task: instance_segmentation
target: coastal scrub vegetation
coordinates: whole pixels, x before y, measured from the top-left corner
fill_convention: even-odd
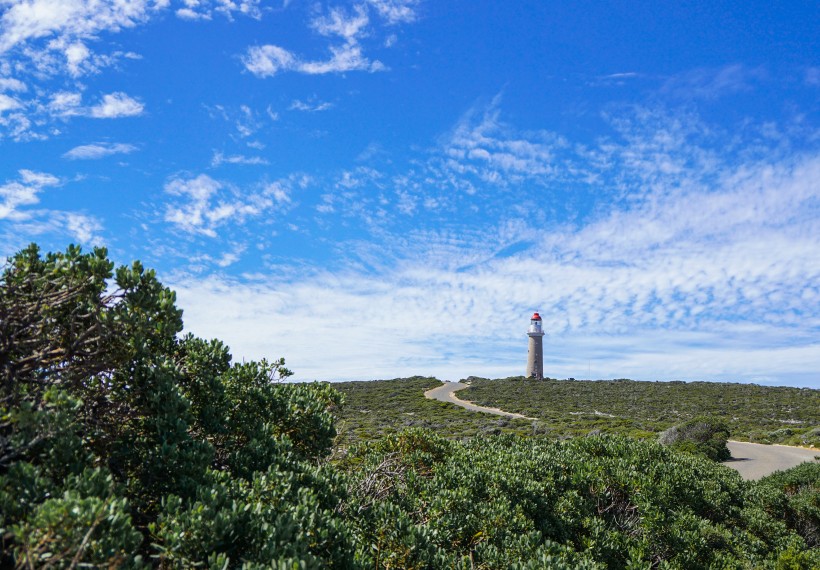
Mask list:
[[[669,382],[647,382],[622,379],[603,381],[546,379],[540,382],[520,377],[497,379],[469,378],[470,387],[459,392],[459,397],[484,406],[496,407],[535,418],[547,425],[553,434],[566,436],[583,435],[592,431],[603,433],[621,433],[636,437],[656,437],[658,433],[699,416],[705,416],[724,423],[733,439],[755,442],[820,447],[820,389],[760,386],[753,384],[673,381]]]
[[[235,364],[223,343],[182,334],[182,316],[173,293],[138,263],[115,269],[103,248],[84,254],[78,247],[44,255],[33,245],[9,259],[0,276],[0,568],[213,568],[273,569],[504,568],[736,568],[807,569],[820,567],[818,548],[820,464],[807,464],[751,484],[712,460],[618,434],[565,439],[521,436],[516,425],[500,435],[458,416],[438,422],[462,428],[462,439],[447,439],[428,426],[382,426],[383,435],[340,447],[336,427],[345,405],[343,393],[326,383],[298,384],[284,382],[290,374],[283,359]]]

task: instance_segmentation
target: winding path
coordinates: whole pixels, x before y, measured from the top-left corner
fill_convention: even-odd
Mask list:
[[[787,469],[808,461],[817,461],[816,457],[820,455],[820,450],[778,445],[766,445],[735,441],[730,441],[726,444],[732,455],[732,459],[723,464],[737,470],[743,479],[750,480],[756,480],[777,471]],[[500,409],[481,406],[462,400],[455,396],[456,391],[468,388],[470,385],[457,382],[443,382],[441,386],[426,391],[423,395],[427,398],[451,403],[472,411],[481,412],[505,417],[532,420],[536,419],[515,413],[506,412]]]
[[[501,416],[520,419],[535,420],[535,418],[531,418],[517,413],[506,412],[500,409],[487,407],[476,405],[468,401],[462,400],[455,396],[454,392],[459,390],[468,388],[470,385],[457,382],[443,382],[441,386],[432,389],[424,392],[424,396],[429,399],[433,399],[454,404],[462,407],[471,411],[481,412]]]

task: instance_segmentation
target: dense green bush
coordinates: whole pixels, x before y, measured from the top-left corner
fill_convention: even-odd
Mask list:
[[[811,548],[820,548],[820,463],[805,463],[786,471],[778,472],[762,479],[754,484],[752,491],[759,505],[768,513],[775,516],[800,535]]]
[[[341,402],[340,394],[326,385],[285,385],[279,381],[290,374],[282,360],[232,365],[229,351],[220,342],[177,336],[182,329],[181,311],[175,307],[175,294],[160,284],[155,275],[137,263],[115,270],[102,248],[85,255],[77,247],[43,257],[34,245],[10,258],[0,280],[0,567],[138,566],[151,563],[185,568],[199,563],[238,566],[243,559],[262,563],[304,561],[318,568],[326,563],[344,566],[353,556],[343,521],[332,515],[344,488],[336,474],[315,464],[329,455],[335,434],[332,412]]]
[[[803,556],[800,569],[820,563],[819,552],[808,552],[806,542],[768,510],[734,471],[696,456],[674,452],[658,444],[613,436],[582,438],[561,442],[511,436],[475,439],[465,443],[447,441],[429,432],[410,431],[359,447],[344,460],[354,483],[346,512],[356,512],[366,542],[379,544],[379,557],[400,560],[398,567],[429,568],[432,560],[447,560],[446,567],[456,567],[464,560],[478,568],[536,567],[547,555],[572,567],[632,568],[663,565],[670,568],[749,567],[775,565],[780,554],[789,551]],[[399,537],[384,534],[385,518],[396,518],[406,531]]]
[[[676,426],[671,427],[660,434],[659,440],[662,444],[684,452],[702,455],[714,461],[725,461],[731,458],[731,454],[727,446],[729,435],[729,430],[725,423],[718,419],[699,416]]]

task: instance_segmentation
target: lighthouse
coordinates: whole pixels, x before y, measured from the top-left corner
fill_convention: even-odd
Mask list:
[[[529,339],[528,344],[528,356],[526,374],[527,378],[543,379],[543,339],[544,333],[542,329],[542,320],[538,312],[535,312],[531,318],[528,334]]]

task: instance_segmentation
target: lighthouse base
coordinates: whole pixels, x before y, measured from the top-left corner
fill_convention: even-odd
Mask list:
[[[529,335],[528,358],[527,362],[526,375],[527,378],[533,378],[537,380],[543,380],[543,334],[540,335]]]

